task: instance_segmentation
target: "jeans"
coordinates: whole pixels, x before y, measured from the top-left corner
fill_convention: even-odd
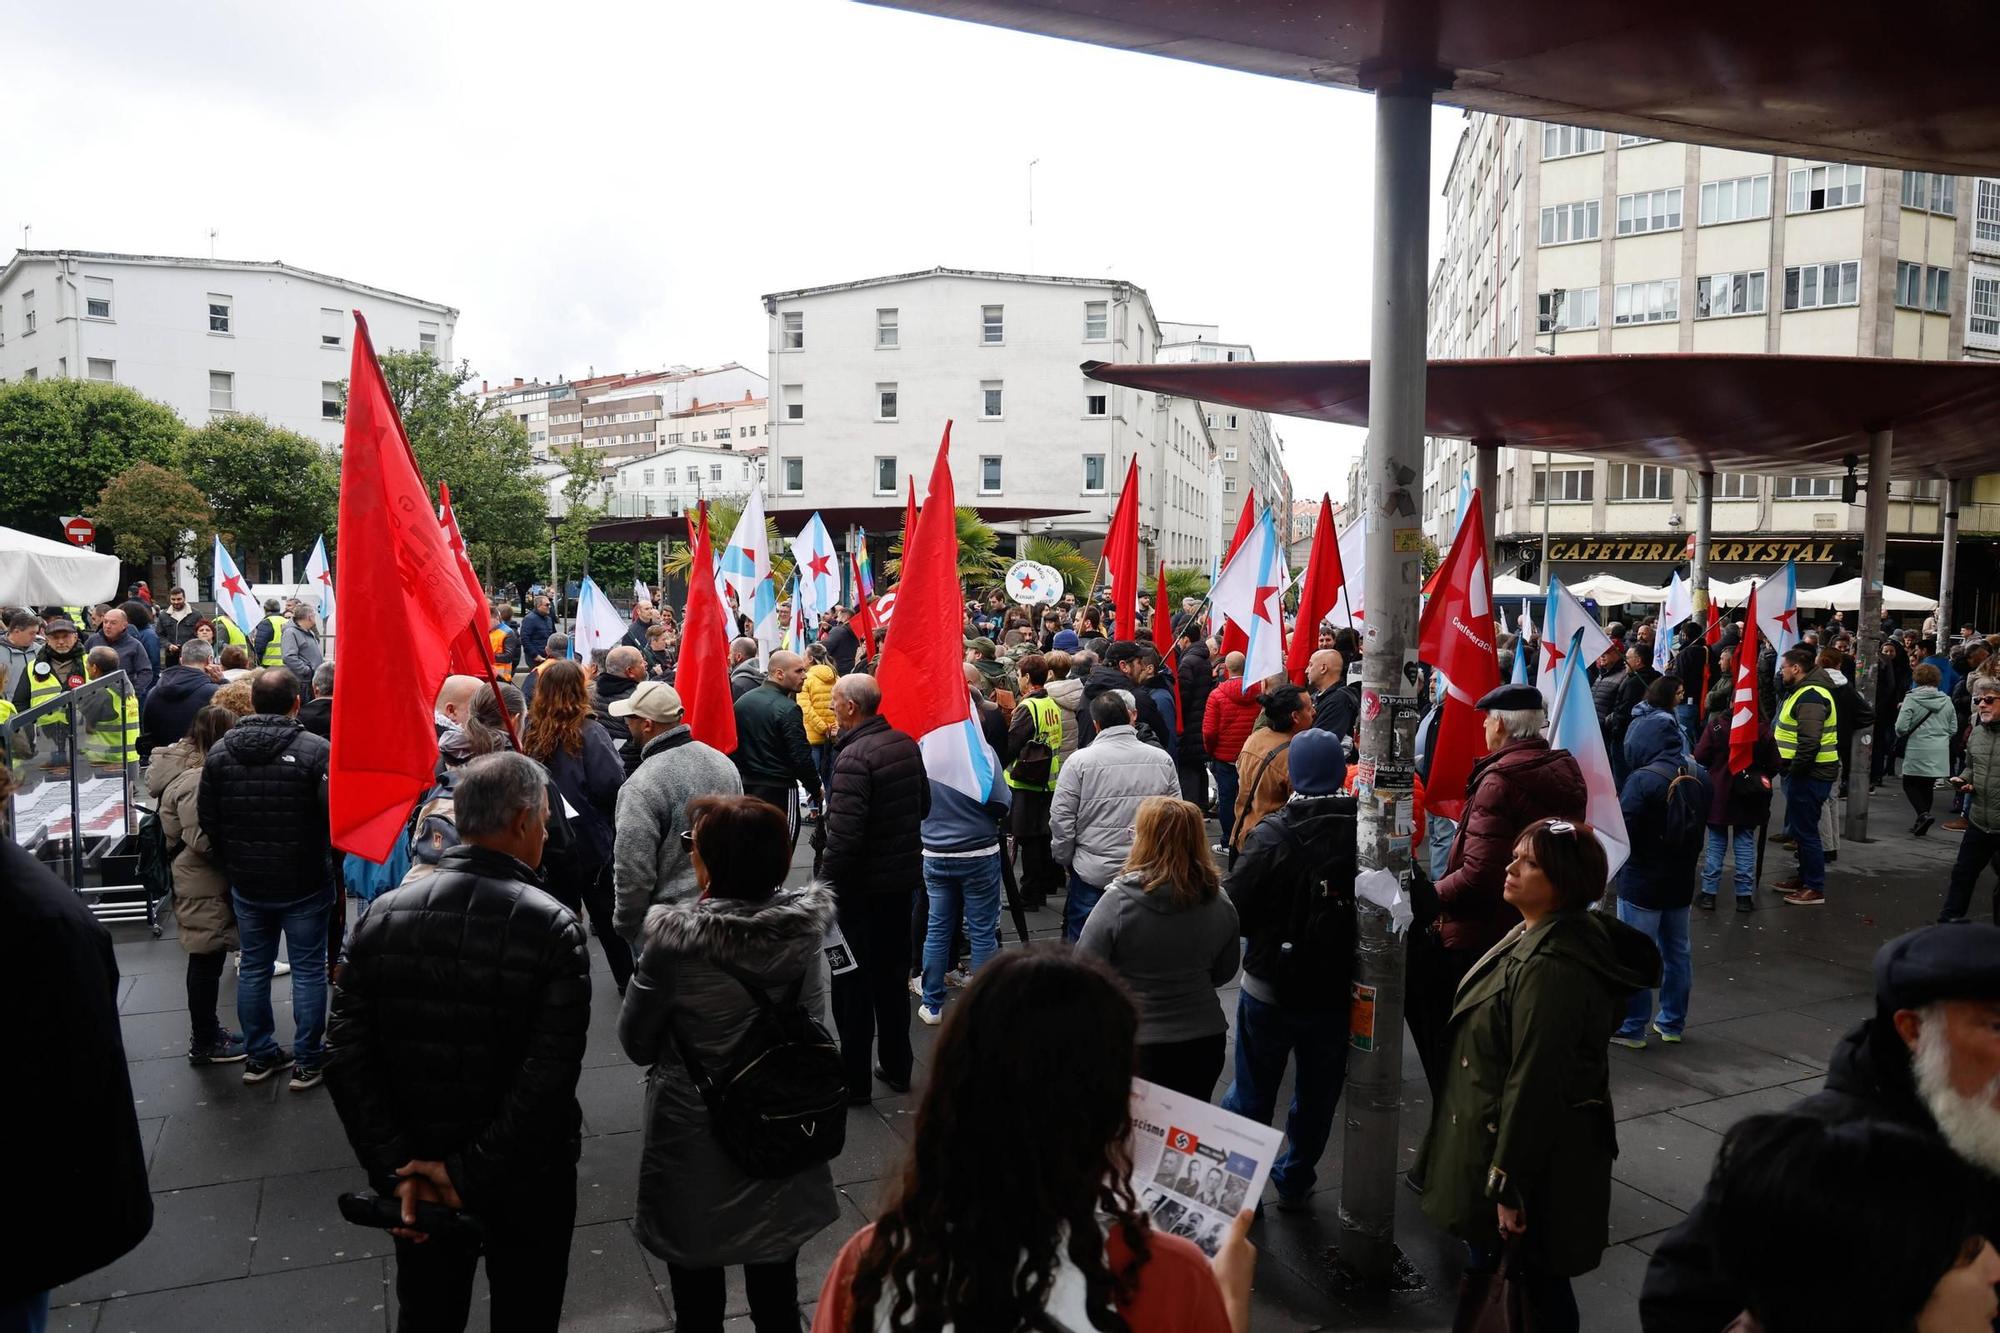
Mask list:
[[[1617,919],[1649,936],[1662,956],[1663,972],[1656,1025],[1664,1035],[1678,1035],[1684,1028],[1691,990],[1692,970],[1688,907],[1655,910],[1638,907],[1621,898],[1617,901]],[[1648,1019],[1653,1016],[1653,991],[1640,989],[1630,997],[1624,1022],[1617,1034],[1624,1037],[1642,1037]]]
[[[1703,892],[1713,895],[1719,892],[1725,849],[1730,851],[1734,867],[1734,890],[1737,897],[1748,898],[1754,895],[1757,830],[1756,826],[1737,826],[1723,827],[1710,825],[1706,831],[1706,839],[1701,866],[1701,883]]]
[[[1701,716],[1696,703],[1692,701],[1685,701],[1675,706],[1675,714],[1686,740],[1686,744],[1689,748],[1698,741],[1701,729]]]
[[[1531,1260],[1517,1255],[1511,1274],[1523,1291],[1527,1327],[1538,1333],[1576,1333],[1580,1328],[1580,1316],[1570,1279],[1547,1271]],[[1468,1272],[1492,1273],[1497,1271],[1503,1253],[1499,1250],[1487,1250],[1468,1244],[1469,1257]]]
[[[1444,878],[1447,870],[1450,852],[1459,827],[1457,822],[1427,812],[1425,822],[1426,846],[1430,879],[1434,883]]]
[[[1820,824],[1822,810],[1832,794],[1831,780],[1787,776],[1786,780],[1786,830],[1797,842],[1800,864],[1800,880],[1808,889],[1824,891],[1825,866]]]
[[[1227,1034],[1219,1032],[1209,1036],[1170,1042],[1139,1044],[1136,1048],[1136,1076],[1204,1102],[1211,1098],[1225,1061]]]
[[[1211,759],[1208,763],[1208,768],[1215,781],[1216,789],[1217,816],[1220,826],[1222,842],[1226,845],[1230,844],[1234,821],[1234,810],[1239,787],[1239,775],[1234,763]]]
[[[797,1333],[801,1326],[797,1287],[797,1254],[777,1263],[744,1264],[745,1289],[754,1333]],[[726,1300],[725,1268],[689,1268],[669,1262],[667,1266],[674,1307],[676,1333],[719,1333],[723,1329]]]
[[[422,1244],[399,1238],[395,1240],[398,1333],[457,1333],[465,1328],[469,1314],[473,1279],[481,1253],[485,1255],[492,1333],[553,1333],[559,1327],[567,1280],[572,1231],[576,1210],[576,1168],[570,1166],[550,1171],[546,1179],[515,1183],[519,1194],[497,1211],[481,1212],[486,1234],[480,1242],[447,1243],[434,1239]]]
[[[293,1056],[301,1066],[312,1067],[321,1064],[327,1005],[327,948],[331,893],[325,888],[289,903],[265,904],[232,892],[241,945],[237,1007],[249,1059],[263,1065],[285,1063],[286,1054],[276,1041],[270,987],[279,934],[284,936],[290,961],[295,1033]]]
[[[1348,1025],[1346,1011],[1318,1012],[1292,1009],[1258,1000],[1246,990],[1239,993],[1233,1081],[1221,1101],[1222,1108],[1265,1124],[1271,1122],[1288,1055],[1295,1062],[1295,1088],[1285,1124],[1286,1144],[1273,1169],[1271,1178],[1281,1197],[1294,1200],[1310,1192],[1316,1180],[1316,1166],[1326,1148],[1334,1121],[1347,1058]]]
[[[831,1000],[850,1097],[866,1098],[872,1095],[870,1048],[879,1046],[879,1065],[894,1083],[907,1084],[912,1068],[908,982],[909,948],[909,898],[900,890],[840,899],[836,908],[838,924],[858,967],[833,978]]]
[[[1103,888],[1089,884],[1080,878],[1073,869],[1069,872],[1064,910],[1064,939],[1071,943],[1076,942],[1091,911],[1103,895]]]
[[[923,1003],[935,1012],[941,1012],[945,1000],[947,961],[952,937],[962,916],[970,943],[970,971],[975,971],[998,949],[1001,887],[1000,852],[978,857],[939,857],[927,855],[922,860],[929,903],[928,927],[923,948]]]
[[[190,1050],[202,1050],[219,1044],[222,1027],[217,1018],[220,980],[227,955],[225,951],[211,953],[190,953],[187,958],[186,982],[191,1028]]]
[[[1967,920],[1978,879],[1989,864],[2000,870],[2000,833],[1989,832],[1968,821],[1951,874],[1945,900],[1939,918],[1940,923]],[[1994,914],[1996,924],[2000,924],[2000,889],[1995,889]]]

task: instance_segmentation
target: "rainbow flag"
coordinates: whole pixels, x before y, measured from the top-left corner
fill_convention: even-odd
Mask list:
[[[864,531],[857,535],[854,558],[854,570],[859,596],[872,599],[875,592],[871,565]]]

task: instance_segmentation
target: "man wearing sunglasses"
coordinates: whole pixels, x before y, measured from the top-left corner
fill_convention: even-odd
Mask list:
[[[1951,779],[1954,789],[1969,795],[1964,835],[1950,879],[1939,923],[1963,922],[1967,918],[1978,879],[1988,864],[2000,864],[2000,677],[1977,676],[1970,685],[1974,715],[1959,773]],[[2000,890],[1996,890],[1994,911],[1996,924],[2000,924]]]

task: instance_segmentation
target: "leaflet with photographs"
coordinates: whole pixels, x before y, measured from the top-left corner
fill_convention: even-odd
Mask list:
[[[1217,1251],[1232,1219],[1244,1208],[1256,1206],[1282,1140],[1282,1132],[1144,1080],[1134,1080],[1132,1101],[1134,1186],[1159,1231],[1189,1239],[1212,1257]]]

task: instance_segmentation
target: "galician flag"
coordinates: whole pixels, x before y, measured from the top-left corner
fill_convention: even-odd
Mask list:
[[[330,639],[334,633],[335,601],[331,566],[326,555],[323,536],[318,539],[305,567],[305,577],[308,588],[307,595],[312,598],[318,609],[323,637]]]
[[[1593,827],[1607,855],[1607,878],[1614,877],[1630,855],[1630,837],[1626,829],[1600,723],[1597,718],[1585,669],[1590,658],[1582,629],[1572,632],[1566,652],[1556,659],[1561,665],[1556,674],[1562,677],[1559,702],[1551,714],[1547,734],[1552,747],[1568,751],[1581,768],[1588,794],[1585,818]]]
[[[1565,585],[1551,575],[1545,608],[1542,644],[1543,657],[1536,682],[1548,711],[1553,714],[1558,695],[1567,677],[1567,655],[1581,651],[1585,668],[1595,661],[1609,648],[1610,640],[1601,627]]]
[[[625,620],[592,578],[587,575],[583,578],[575,615],[574,634],[571,639],[571,656],[588,661],[596,651],[606,651],[622,642],[627,628]]]
[[[794,602],[801,617],[813,618],[830,611],[838,604],[840,591],[839,553],[820,515],[814,512],[799,535],[790,542],[796,572]]]
[[[254,626],[257,615],[257,604],[237,566],[221,542],[219,535],[214,539],[213,558],[214,600],[246,636]],[[218,645],[224,640],[218,635]]]
[[[1800,641],[1797,610],[1796,564],[1788,561],[1781,571],[1763,582],[1758,588],[1757,611],[1749,622],[1770,641],[1775,652],[1780,656]]]
[[[795,570],[789,591],[788,606],[782,643],[784,650],[801,654],[805,648],[804,617],[802,602],[800,575]]]
[[[1536,651],[1535,630],[1528,601],[1524,598],[1517,621],[1517,639],[1515,647],[1513,671],[1509,682],[1513,684],[1529,684],[1528,660],[1530,653]]]
[[[1671,669],[1672,655],[1672,632],[1681,624],[1693,616],[1691,587],[1676,570],[1672,575],[1655,633],[1653,668],[1664,675]]]
[[[1278,539],[1271,510],[1267,505],[1224,568],[1211,591],[1211,605],[1215,613],[1237,626],[1246,637],[1244,679],[1250,691],[1269,677],[1282,673],[1286,664],[1281,597],[1289,582],[1283,549]]]
[[[740,610],[750,618],[753,636],[759,644],[759,666],[768,665],[769,653],[778,646],[781,630],[778,622],[776,587],[772,576],[765,515],[761,492],[753,489],[727,546],[723,549],[718,567],[718,582],[736,595]]]

